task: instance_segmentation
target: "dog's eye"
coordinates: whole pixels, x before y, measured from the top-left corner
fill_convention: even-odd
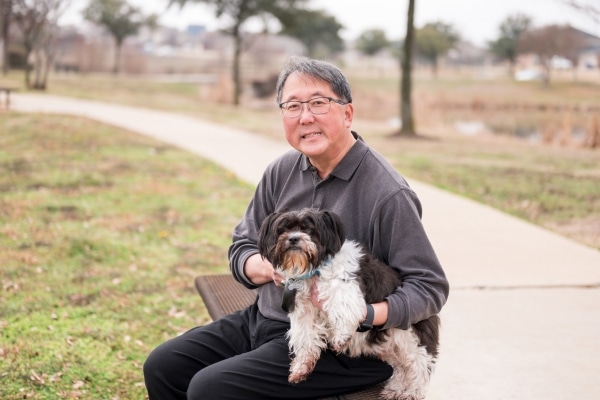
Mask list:
[[[309,224],[306,224],[302,226],[301,225],[300,229],[302,232],[310,236],[313,236],[315,232],[314,228],[315,227]]]

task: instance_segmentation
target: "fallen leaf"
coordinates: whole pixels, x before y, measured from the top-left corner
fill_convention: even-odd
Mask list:
[[[76,390],[82,388],[85,384],[85,382],[80,380],[77,380],[72,386],[72,388]]]
[[[31,371],[30,369],[31,374],[30,379],[36,383],[41,384],[45,384],[45,380],[32,369]]]

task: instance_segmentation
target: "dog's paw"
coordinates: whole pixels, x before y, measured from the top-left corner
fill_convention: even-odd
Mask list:
[[[299,361],[296,357],[290,364],[290,370],[288,378],[288,381],[293,384],[296,384],[306,380],[308,376],[313,370],[316,364],[316,359],[310,358],[304,362]]]
[[[305,365],[301,365],[297,364],[295,365],[291,365],[290,372],[288,378],[288,382],[295,384],[305,381],[312,370],[311,370]]]
[[[350,336],[337,336],[332,338],[329,344],[330,349],[339,354],[339,353],[343,353],[347,348],[350,340]]]
[[[291,372],[288,378],[288,382],[292,384],[297,384],[306,380],[308,376],[307,374],[293,374]]]

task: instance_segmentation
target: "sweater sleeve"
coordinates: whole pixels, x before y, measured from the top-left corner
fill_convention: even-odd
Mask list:
[[[273,187],[277,170],[277,165],[281,163],[280,159],[267,167],[261,179],[258,184],[253,197],[248,206],[244,215],[241,220],[235,228],[232,235],[232,243],[229,248],[228,253],[229,263],[230,269],[234,278],[248,288],[255,288],[256,286],[246,276],[244,272],[244,265],[247,259],[251,256],[259,253],[257,244],[260,225],[265,218],[274,211],[275,206],[274,194],[275,190]]]
[[[407,329],[413,324],[440,312],[447,299],[449,292],[449,284],[436,254],[427,236],[421,221],[421,204],[413,190],[406,188],[401,190],[386,202],[380,211],[376,227],[377,236],[376,241],[381,252],[387,256],[385,262],[401,274],[402,284],[387,298],[388,304],[388,319],[383,328],[396,328]]]
[[[249,204],[245,213],[241,220],[235,228],[232,235],[232,243],[229,248],[228,254],[230,269],[234,278],[248,288],[255,288],[256,286],[246,276],[244,272],[244,264],[249,257],[255,254],[259,253],[257,245],[258,235],[261,221],[268,215],[265,197],[266,178],[263,177],[256,190],[253,198]]]

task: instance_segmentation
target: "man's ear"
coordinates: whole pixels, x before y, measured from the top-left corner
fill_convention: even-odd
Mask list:
[[[345,124],[346,128],[350,128],[352,124],[354,111],[353,105],[354,104],[350,103],[345,106],[346,108],[344,115],[345,117]]]

